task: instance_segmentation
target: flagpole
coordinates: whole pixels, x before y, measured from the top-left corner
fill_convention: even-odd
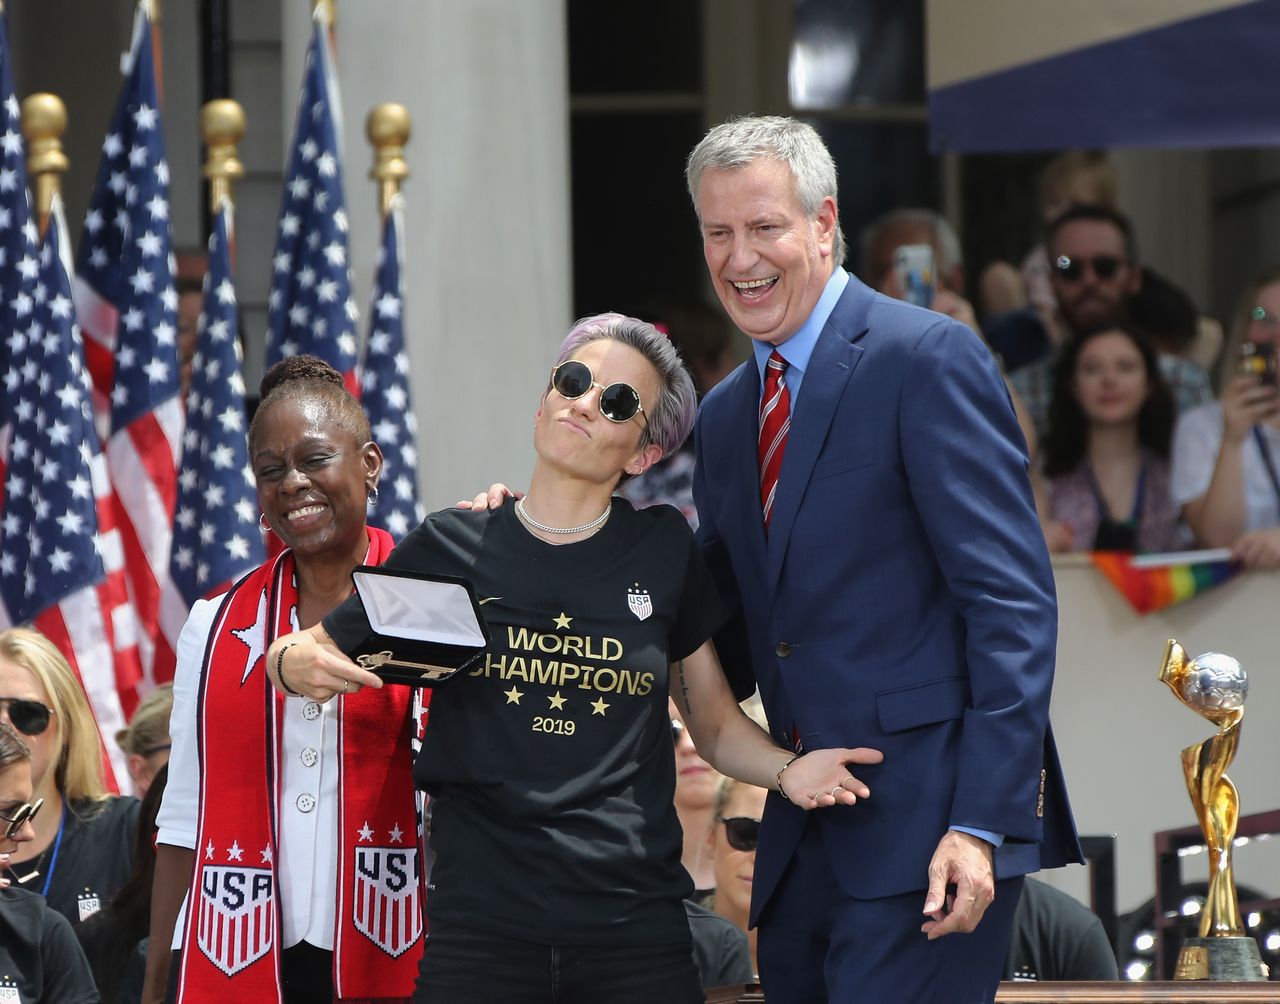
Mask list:
[[[151,44],[157,94],[158,101],[163,105],[164,94],[163,79],[161,12],[161,0],[139,0],[140,5],[151,23],[152,29]]]
[[[407,109],[399,103],[382,103],[371,108],[366,121],[366,133],[374,149],[374,160],[368,176],[377,182],[380,219],[384,221],[390,209],[392,200],[399,191],[401,183],[410,173],[404,154],[404,147],[411,134],[411,121]]]
[[[313,16],[318,17],[327,28],[330,49],[336,51],[336,8],[334,0],[313,0]]]
[[[201,109],[200,122],[201,135],[207,150],[207,158],[201,175],[209,180],[210,212],[216,215],[224,198],[232,199],[231,184],[245,175],[244,166],[238,158],[236,145],[245,132],[245,116],[240,103],[230,99],[218,99],[206,103]]]
[[[29,96],[22,102],[22,130],[28,144],[28,171],[34,191],[34,206],[39,234],[43,238],[47,230],[51,216],[54,195],[60,191],[61,177],[69,168],[69,161],[62,149],[61,138],[67,127],[67,115],[64,103],[58,96],[48,93],[37,93]]]

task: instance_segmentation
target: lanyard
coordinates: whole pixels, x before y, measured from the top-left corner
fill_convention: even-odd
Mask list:
[[[1277,504],[1280,505],[1280,480],[1275,463],[1265,437],[1260,426],[1256,425],[1252,429],[1253,435],[1277,499]]]
[[[63,836],[67,811],[66,803],[64,799],[59,827],[56,836],[49,867],[41,894],[47,900],[48,894],[58,859],[61,841]]]
[[[1144,496],[1145,491],[1146,463],[1144,458],[1139,470],[1132,514],[1125,522],[1135,526],[1139,524],[1143,508]],[[1113,519],[1101,492],[1091,465],[1087,465],[1086,469],[1090,488],[1094,496],[1100,522],[1122,522]],[[1280,483],[1276,489],[1280,496]]]

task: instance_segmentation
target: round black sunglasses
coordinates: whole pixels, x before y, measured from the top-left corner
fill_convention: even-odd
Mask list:
[[[553,368],[551,379],[552,386],[561,397],[567,400],[575,400],[585,395],[594,387],[600,387],[599,409],[602,416],[614,423],[623,424],[644,411],[638,392],[628,384],[620,382],[604,386],[595,381],[593,373],[589,366],[579,360],[568,360]]]

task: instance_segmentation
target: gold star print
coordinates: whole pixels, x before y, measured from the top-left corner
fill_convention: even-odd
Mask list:
[[[548,697],[550,708],[553,709],[559,710],[563,709],[566,699],[558,692],[554,695]]]
[[[514,703],[518,705],[524,693],[520,692],[514,685],[509,691],[505,692],[508,704]]]
[[[602,697],[591,704],[593,711],[593,715],[598,714],[603,717],[610,706],[608,703],[604,702]]]
[[[567,630],[570,626],[572,619],[563,612],[559,616],[553,619],[558,629]]]

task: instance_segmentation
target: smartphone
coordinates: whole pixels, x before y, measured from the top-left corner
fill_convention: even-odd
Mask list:
[[[903,299],[918,306],[929,308],[933,305],[936,289],[934,254],[932,246],[923,244],[899,246],[894,253],[894,268]]]
[[[1275,386],[1280,384],[1277,373],[1276,347],[1274,343],[1245,341],[1240,348],[1239,373],[1259,376],[1264,384]]]

